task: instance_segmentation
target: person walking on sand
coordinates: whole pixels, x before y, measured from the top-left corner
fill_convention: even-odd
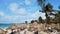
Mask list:
[[[12,34],[16,34],[13,32],[9,33]]]
[[[17,34],[20,34],[20,29],[18,29]]]
[[[34,33],[34,34],[38,34],[38,31],[37,31],[35,32]]]
[[[12,32],[9,34],[15,34],[15,31],[14,33],[12,29]]]

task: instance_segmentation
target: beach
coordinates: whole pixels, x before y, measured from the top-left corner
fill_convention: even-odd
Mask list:
[[[9,24],[6,25],[6,24],[3,26],[1,25],[0,29],[1,27],[0,33],[1,33],[6,32],[3,34],[11,34],[9,33],[14,32],[14,34],[35,34],[35,32],[38,34],[60,34],[60,32],[59,32],[56,30],[51,28],[49,25],[49,27],[45,27],[45,24],[39,24],[36,22],[35,22],[31,24],[28,23],[28,24],[23,23],[25,24],[16,24],[10,25],[12,24],[7,25]],[[51,29],[49,30],[47,29]],[[51,30],[52,29],[52,32]],[[3,32],[1,32],[1,31],[2,31]]]

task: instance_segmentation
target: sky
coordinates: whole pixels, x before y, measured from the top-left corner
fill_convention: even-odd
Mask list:
[[[41,7],[38,5],[37,0],[0,0],[0,23],[6,23],[4,24],[11,23],[24,23],[26,21],[30,22],[32,20],[37,20],[39,16],[40,17],[41,16],[44,20],[45,18],[45,13],[42,13],[38,11],[41,10]],[[59,10],[58,9],[58,5],[59,7],[60,0],[48,0],[47,4],[49,2],[53,5],[53,9]]]

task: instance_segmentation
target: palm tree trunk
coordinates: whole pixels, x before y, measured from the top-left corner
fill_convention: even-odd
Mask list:
[[[46,19],[46,23],[49,24],[50,23],[49,19],[50,20],[48,16],[47,12],[45,12]]]

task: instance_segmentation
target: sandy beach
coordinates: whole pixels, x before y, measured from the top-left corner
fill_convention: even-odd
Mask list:
[[[14,34],[35,34],[35,32],[38,34],[60,34],[60,32],[57,32],[57,30],[51,28],[53,27],[51,26],[47,27],[49,26],[44,26],[47,24],[39,24],[36,22],[35,22],[31,24],[27,23],[29,24],[15,24],[5,29],[6,30],[1,29],[0,32],[0,33],[7,34],[11,34],[12,31]],[[52,31],[52,32],[48,30],[49,29],[51,29],[53,30]],[[54,25],[54,27],[55,27],[55,26]]]

